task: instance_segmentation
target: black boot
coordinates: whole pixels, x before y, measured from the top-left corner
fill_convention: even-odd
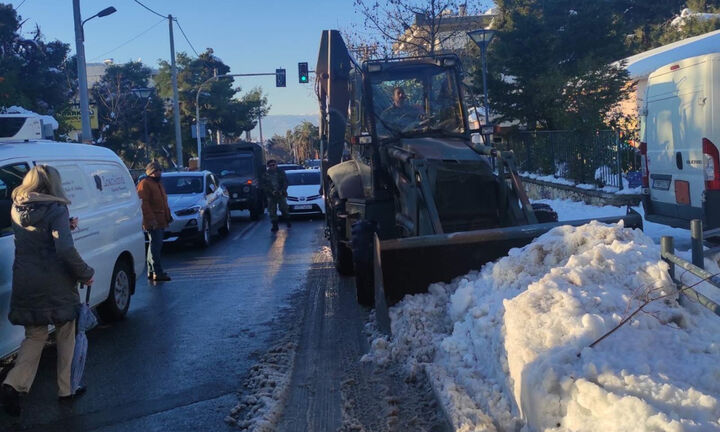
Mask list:
[[[279,230],[278,223],[277,221],[273,221],[272,224],[271,232],[277,232]]]
[[[21,410],[19,400],[19,392],[11,386],[7,384],[3,384],[0,390],[0,402],[4,407],[5,412],[10,416],[17,417],[21,415]]]

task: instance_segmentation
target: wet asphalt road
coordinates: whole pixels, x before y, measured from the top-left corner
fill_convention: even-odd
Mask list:
[[[271,343],[271,328],[282,321],[282,309],[291,293],[301,288],[315,252],[323,246],[322,221],[296,220],[289,232],[283,225],[277,235],[271,235],[267,216],[258,222],[251,222],[242,211],[234,219],[229,237],[217,239],[206,251],[192,247],[171,247],[165,249],[165,266],[173,278],[171,282],[152,286],[143,278],[139,282],[126,319],[122,322],[99,326],[88,334],[90,348],[86,373],[87,395],[69,405],[58,403],[56,396],[54,347],[45,350],[38,375],[30,394],[23,402],[23,416],[14,421],[0,412],[0,431],[113,431],[233,431],[223,420],[237,402],[237,393],[245,375],[256,359],[253,354],[266,350]]]

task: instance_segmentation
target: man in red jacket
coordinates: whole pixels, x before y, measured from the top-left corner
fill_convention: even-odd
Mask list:
[[[146,177],[139,182],[137,189],[138,195],[142,202],[143,228],[148,234],[149,240],[149,246],[147,256],[148,279],[155,281],[170,281],[169,275],[162,270],[161,255],[165,229],[172,220],[166,193],[161,182],[162,169],[158,162],[153,161],[146,166]]]

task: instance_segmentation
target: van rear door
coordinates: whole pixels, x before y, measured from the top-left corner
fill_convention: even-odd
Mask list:
[[[660,216],[675,219],[671,224],[677,226],[686,226],[692,218],[702,218],[703,204],[703,192],[705,188],[703,166],[703,138],[708,129],[709,123],[707,104],[708,81],[710,74],[708,68],[709,63],[705,57],[700,57],[667,66],[650,76],[647,91],[647,112],[645,131],[649,177],[649,190],[653,213]]]

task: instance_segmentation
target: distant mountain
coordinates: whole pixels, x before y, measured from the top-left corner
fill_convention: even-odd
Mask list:
[[[309,121],[315,125],[318,125],[319,119],[318,115],[270,115],[262,118],[262,125],[263,137],[265,140],[269,139],[276,134],[284,136],[287,130],[291,130],[304,121]],[[257,126],[251,133],[252,140],[259,140],[259,130]]]

